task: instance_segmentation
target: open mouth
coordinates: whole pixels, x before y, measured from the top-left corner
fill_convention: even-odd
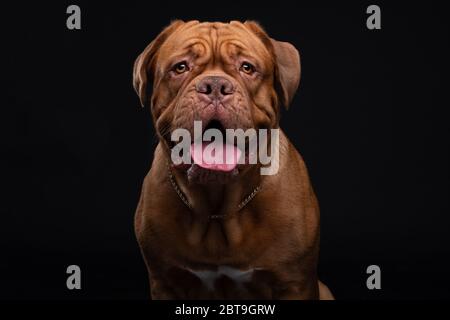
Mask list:
[[[230,172],[236,169],[243,152],[233,143],[227,142],[225,128],[219,120],[211,120],[204,129],[202,135],[202,141],[194,141],[190,147],[190,153],[193,163],[204,169],[223,172]]]
[[[204,129],[202,133],[206,132],[206,131],[211,129],[215,129],[221,132],[221,133],[224,138],[226,134],[226,130],[225,128],[219,120],[213,119],[211,120],[210,120]]]
[[[220,120],[213,119],[208,122],[207,125],[201,128],[201,132],[195,132],[195,125],[194,128],[194,139],[188,141],[188,145],[183,147],[183,154],[190,153],[181,164],[174,166],[179,169],[186,170],[189,181],[196,181],[202,183],[208,183],[212,182],[225,183],[239,174],[238,165],[243,162],[241,158],[245,157],[245,153],[232,141],[228,143],[226,135],[226,129]]]

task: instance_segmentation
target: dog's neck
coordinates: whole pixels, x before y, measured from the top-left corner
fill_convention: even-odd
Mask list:
[[[178,187],[182,193],[181,197],[185,197],[193,212],[200,217],[220,217],[227,218],[233,216],[238,212],[243,201],[259,187],[261,183],[261,175],[259,175],[259,168],[256,166],[248,168],[231,181],[225,184],[204,184],[190,183],[185,172],[172,169],[174,182]]]

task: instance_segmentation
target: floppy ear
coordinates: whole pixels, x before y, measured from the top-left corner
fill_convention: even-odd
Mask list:
[[[143,107],[148,103],[148,99],[151,77],[154,71],[154,68],[159,48],[170,35],[181,26],[185,23],[180,20],[175,20],[158,35],[144,50],[135,60],[133,72],[133,86],[139,97],[142,107]]]
[[[299,52],[292,44],[271,39],[274,50],[277,68],[276,73],[276,80],[279,87],[281,101],[287,109],[288,108],[298,88],[300,80],[301,69]]]
[[[266,46],[273,49],[274,59],[276,67],[275,68],[275,85],[282,104],[287,108],[289,105],[298,88],[301,70],[300,61],[300,56],[298,51],[291,43],[278,41],[268,37],[268,36],[263,29],[257,22],[251,21],[247,21],[243,24],[249,28],[252,32],[260,38]]]

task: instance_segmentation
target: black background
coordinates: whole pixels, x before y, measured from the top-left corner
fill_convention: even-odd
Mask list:
[[[175,3],[170,1],[90,4],[75,1],[70,3],[2,5],[4,68],[7,80],[2,89],[0,124],[1,160],[0,243],[0,299],[146,299],[149,295],[146,271],[134,237],[133,218],[143,178],[149,168],[156,141],[148,109],[141,109],[132,87],[132,66],[135,58],[154,37],[174,18],[224,21],[254,19],[260,22],[272,37],[293,43],[300,51],[302,58],[302,78],[299,91],[289,111],[283,111],[281,125],[304,157],[321,206],[322,239],[319,274],[338,299],[396,299],[449,298],[449,204],[449,157],[447,108],[449,40],[448,12],[439,4],[379,3],[382,13],[382,30],[371,31],[366,28],[366,8],[370,3],[289,3],[278,1],[253,3],[212,1]],[[81,5],[83,30],[73,31],[66,29],[66,9],[69,4]],[[66,290],[66,266],[78,264],[82,270],[82,291]],[[369,291],[366,287],[366,267],[372,264],[380,265],[382,273],[382,290]]]

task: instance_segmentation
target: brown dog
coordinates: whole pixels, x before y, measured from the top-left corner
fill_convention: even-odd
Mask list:
[[[215,169],[196,165],[173,165],[170,157],[172,147],[171,134],[175,128],[185,128],[192,132],[194,119],[217,129],[276,129],[279,124],[280,105],[288,106],[298,86],[300,77],[300,58],[298,52],[291,44],[272,40],[256,22],[207,23],[175,21],[158,35],[137,58],[134,68],[134,85],[143,106],[150,105],[153,119],[160,141],[156,149],[152,166],[144,181],[135,219],[135,231],[149,272],[152,298],[157,299],[332,299],[331,293],[318,279],[316,270],[319,246],[319,210],[303,159],[281,131],[279,139],[279,171],[273,175],[260,175],[260,164],[240,164],[233,167],[233,171]]]

